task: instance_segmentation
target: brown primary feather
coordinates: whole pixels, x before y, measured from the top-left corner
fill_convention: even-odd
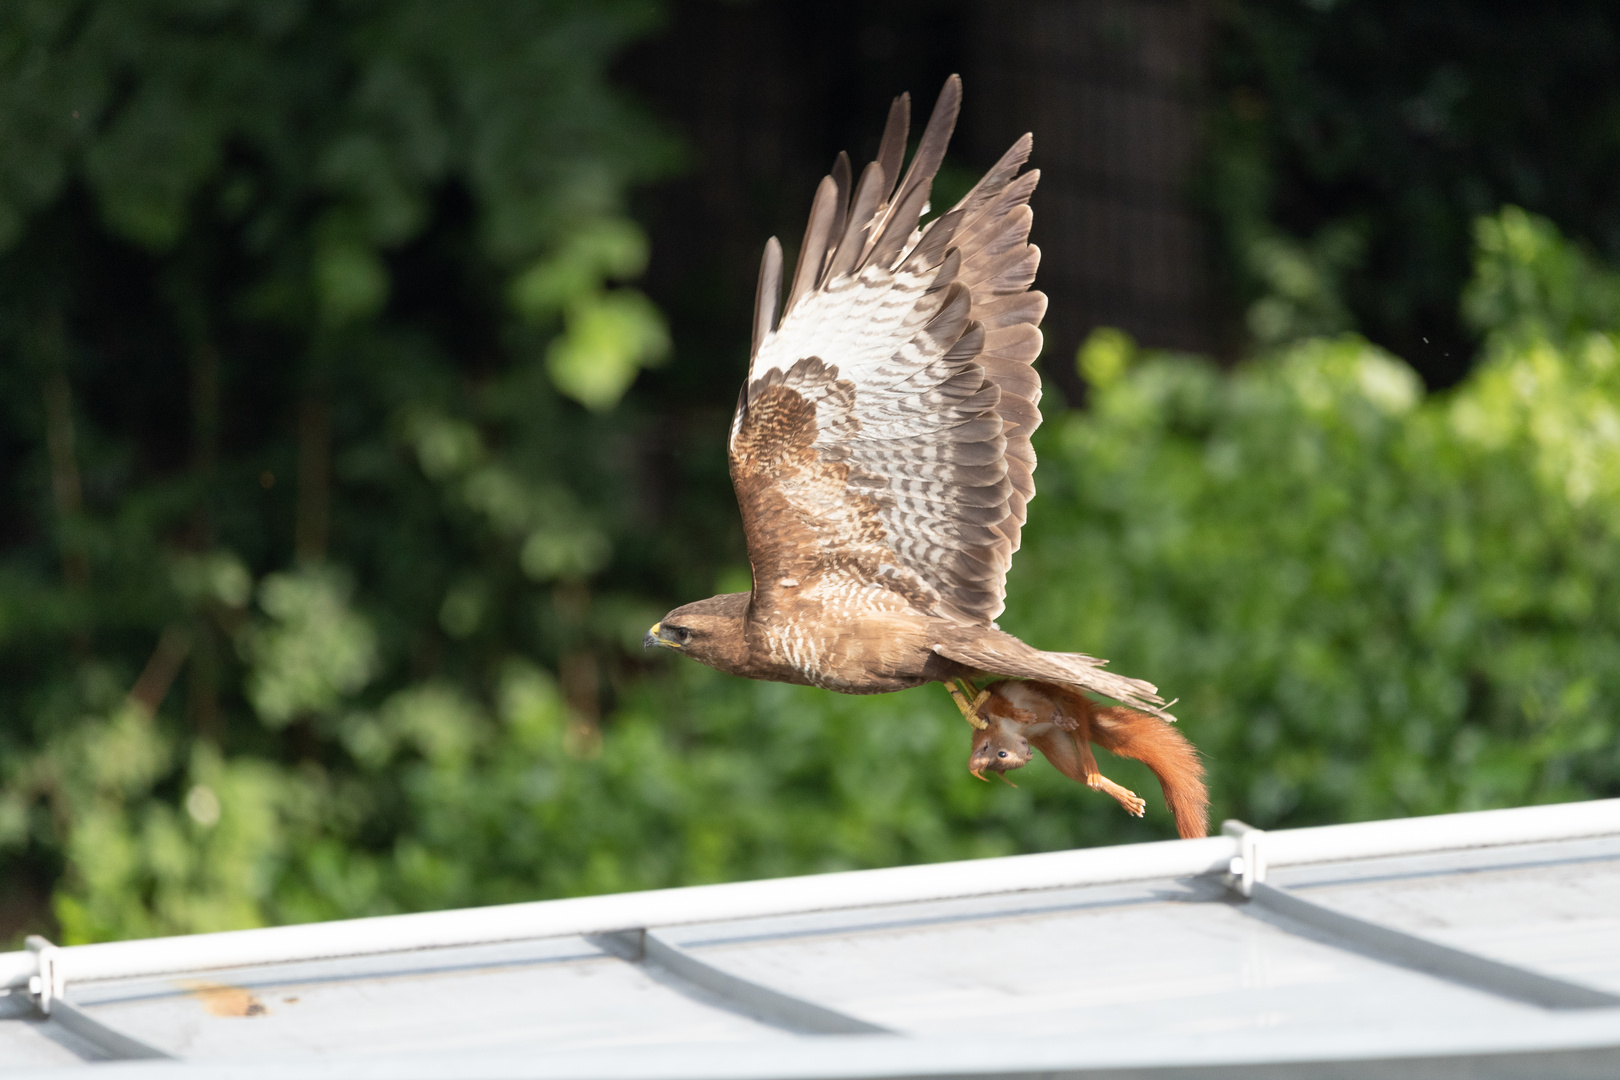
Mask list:
[[[954,75],[947,79],[936,101],[912,161],[900,185],[902,195],[915,186],[929,187],[941,164],[958,116],[961,100],[961,80]]]
[[[855,190],[854,200],[826,271],[825,280],[829,281],[849,273],[855,266],[863,250],[868,233],[881,202],[886,182],[882,165],[874,160],[864,168]]]
[[[839,151],[828,179],[834,180],[835,194],[835,214],[829,236],[834,239],[841,236],[849,213],[849,205],[852,189],[852,168],[847,152]],[[816,275],[815,280],[809,283],[812,287],[820,284],[826,278],[826,260],[832,255],[831,240],[821,263],[815,267]]]
[[[892,187],[883,190],[883,202],[888,203],[897,188],[910,125],[910,93],[902,93],[893,100],[881,139],[877,160]]]
[[[765,246],[756,292],[752,345],[750,355],[756,354],[766,335],[775,330],[777,323],[777,311],[781,290],[782,252],[779,242],[773,236]]]
[[[920,220],[959,110],[960,83],[953,75],[942,91],[909,166],[902,171],[910,101],[897,98],[878,153],[852,188],[848,158],[841,154],[815,194],[794,274],[781,303],[781,255],[773,239],[762,262],[750,367],[731,427],[729,458],[747,540],[754,585],[743,604],[735,593],[675,609],[648,639],[735,674],[869,694],[947,679],[994,674],[1088,689],[1160,715],[1164,704],[1151,684],[1106,672],[1101,661],[1081,654],[1042,652],[999,630],[993,622],[1004,606],[1005,579],[1034,490],[1031,435],[1040,423],[1040,382],[1031,365],[1039,354],[1046,297],[1030,290],[1040,253],[1028,242],[1037,172],[1020,172],[1030,153],[1030,136],[1021,137],[955,207],[925,225]]]
[[[842,197],[834,177],[823,177],[816,191],[788,298],[784,306],[784,314],[790,313],[800,298],[819,278],[833,233],[842,215],[842,207],[837,203]],[[756,355],[763,337],[756,337],[750,355]]]

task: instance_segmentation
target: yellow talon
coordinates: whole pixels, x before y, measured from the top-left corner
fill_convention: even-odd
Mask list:
[[[990,695],[988,691],[979,691],[970,703],[964,688],[970,692],[973,685],[965,680],[945,680],[943,684],[957,705],[963,716],[975,729],[985,730],[989,723],[978,716],[978,709]]]

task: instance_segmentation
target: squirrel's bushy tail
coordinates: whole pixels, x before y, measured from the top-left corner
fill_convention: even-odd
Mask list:
[[[1094,707],[1090,728],[1090,739],[1114,754],[1144,762],[1157,777],[1176,820],[1179,834],[1186,839],[1207,836],[1208,797],[1203,768],[1196,749],[1174,726],[1157,717],[1120,706]]]
[[[1100,706],[1069,687],[1052,687],[1065,715],[1088,717],[1084,735],[1113,754],[1141,761],[1157,776],[1176,821],[1180,836],[1191,839],[1208,835],[1208,797],[1203,766],[1195,747],[1173,725],[1156,716],[1121,706]]]

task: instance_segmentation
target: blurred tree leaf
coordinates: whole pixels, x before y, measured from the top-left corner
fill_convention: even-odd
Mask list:
[[[591,408],[602,409],[617,403],[641,367],[659,363],[667,357],[671,344],[662,317],[646,296],[626,287],[578,301],[568,311],[566,332],[548,347],[547,364],[553,380],[561,391]]]

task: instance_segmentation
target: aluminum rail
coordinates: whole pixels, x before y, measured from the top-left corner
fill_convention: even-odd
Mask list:
[[[66,999],[58,999],[54,1003],[50,1016],[50,1020],[88,1042],[112,1060],[178,1060],[175,1056],[104,1023]]]
[[[1222,833],[1238,840],[1239,853],[1231,862],[1226,884],[1246,904],[1282,917],[1284,926],[1296,925],[1326,936],[1337,945],[1383,962],[1430,974],[1485,992],[1550,1009],[1614,1009],[1620,1006],[1620,996],[1452,946],[1428,937],[1357,917],[1265,881],[1280,849],[1286,865],[1300,865],[1303,856],[1329,851],[1348,852],[1339,862],[1358,857],[1396,855],[1431,849],[1424,845],[1447,835],[1446,818],[1414,819],[1415,828],[1406,832],[1386,828],[1399,822],[1373,822],[1355,831],[1304,829],[1285,834],[1269,833],[1237,820],[1223,822]],[[1559,815],[1542,814],[1535,822],[1521,814],[1503,824],[1498,836],[1516,836],[1541,829],[1561,819]],[[1326,842],[1308,843],[1326,831]],[[1601,814],[1593,826],[1603,825]]]
[[[893,1031],[799,997],[782,992],[717,968],[649,930],[589,936],[588,940],[605,951],[644,968],[650,974],[683,993],[702,995],[730,1010],[784,1030],[807,1035],[895,1035]]]
[[[546,901],[450,911],[376,917],[335,922],[64,947],[56,950],[53,960],[62,983],[354,956],[828,911],[1150,879],[1225,873],[1242,848],[1239,836],[1220,836],[1031,855]],[[1268,865],[1277,866],[1620,834],[1620,799],[1269,832],[1264,835]],[[0,954],[0,986],[23,989],[39,971],[34,953]]]
[[[1324,934],[1337,945],[1384,962],[1430,974],[1489,993],[1549,1009],[1612,1009],[1620,1007],[1620,996],[1593,987],[1552,976],[1330,908],[1285,889],[1255,881],[1248,902]]]
[[[1620,834],[1620,799],[1611,799],[1301,828],[1265,832],[1267,857],[1271,866],[1288,866],[1454,850]]]

